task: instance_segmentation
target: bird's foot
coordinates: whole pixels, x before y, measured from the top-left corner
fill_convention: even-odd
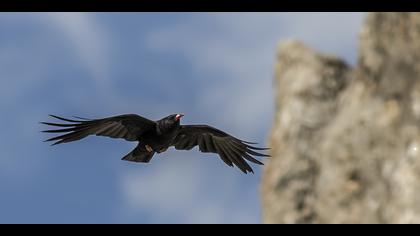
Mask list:
[[[145,145],[146,150],[149,152],[153,152],[152,146],[151,148],[149,145]]]

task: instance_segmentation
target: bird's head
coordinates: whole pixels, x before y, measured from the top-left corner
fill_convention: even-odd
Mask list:
[[[180,119],[185,115],[181,113],[177,113],[179,114],[173,114],[166,117],[161,120],[163,120],[171,122],[175,122],[180,121]]]
[[[162,130],[168,130],[179,126],[180,124],[180,119],[185,115],[180,113],[178,114],[173,114],[168,116],[164,118],[159,121],[158,122]]]
[[[176,121],[180,121],[180,119],[185,115],[181,113],[179,114],[175,114],[174,118],[172,118]]]

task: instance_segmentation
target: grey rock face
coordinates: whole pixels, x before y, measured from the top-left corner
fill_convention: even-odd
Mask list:
[[[280,45],[276,68],[276,113],[269,142],[272,157],[268,163],[264,172],[262,187],[263,222],[268,223],[420,223],[420,43],[420,13],[374,13],[368,15],[365,25],[361,32],[361,39],[358,66],[351,69],[341,60],[332,56],[320,54],[297,42],[285,42]]]

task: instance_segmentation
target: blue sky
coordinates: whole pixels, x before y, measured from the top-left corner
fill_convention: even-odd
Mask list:
[[[51,147],[43,141],[49,136],[39,131],[45,128],[37,122],[50,120],[48,114],[97,118],[126,113],[137,113],[151,119],[158,119],[172,113],[185,112],[184,123],[205,123],[215,126],[243,139],[265,144],[271,125],[274,105],[273,70],[278,42],[283,40],[298,39],[323,52],[335,54],[354,64],[357,58],[357,37],[365,14],[357,13],[0,13],[0,223],[261,223],[259,188],[262,168],[254,165],[255,174],[244,175],[239,170],[228,167],[216,155],[199,153],[196,149],[192,151],[169,151],[158,155],[147,165],[120,161],[121,157],[135,147],[136,143],[95,136],[77,142]]]

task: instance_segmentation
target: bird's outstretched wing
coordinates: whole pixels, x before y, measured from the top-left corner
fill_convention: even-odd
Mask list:
[[[238,139],[224,132],[210,126],[204,125],[182,125],[177,136],[174,140],[173,145],[177,150],[189,150],[198,145],[201,152],[206,152],[217,153],[220,157],[228,166],[233,166],[233,163],[245,173],[254,171],[245,160],[245,159],[254,163],[262,165],[262,163],[250,155],[268,157],[268,155],[257,152],[254,150],[266,150],[269,148],[260,148],[249,145],[251,144],[255,144]]]
[[[91,119],[78,118],[79,120],[68,119],[53,115],[50,116],[63,121],[70,122],[68,123],[57,123],[41,122],[42,124],[59,127],[65,127],[61,129],[44,130],[43,132],[52,133],[67,133],[44,141],[56,141],[53,145],[79,140],[89,135],[93,135],[105,136],[113,138],[122,138],[129,141],[136,141],[138,136],[139,136],[145,131],[155,127],[155,122],[140,116],[133,114],[128,114],[100,119]]]

